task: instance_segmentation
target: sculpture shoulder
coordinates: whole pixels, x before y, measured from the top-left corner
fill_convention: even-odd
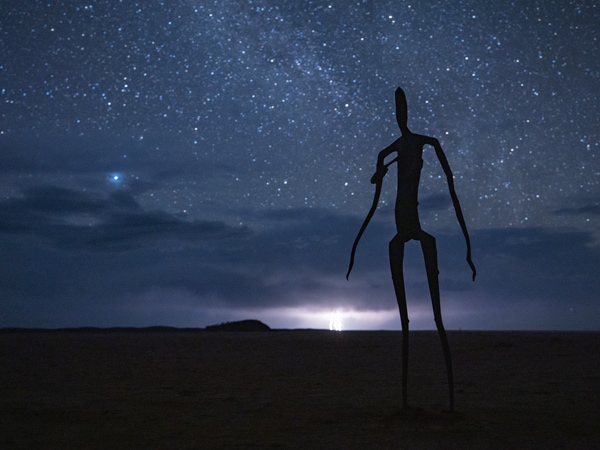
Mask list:
[[[419,142],[422,145],[426,145],[439,146],[440,144],[438,139],[434,137],[423,135],[417,134],[413,134],[413,136],[414,140]]]
[[[402,146],[402,137],[400,137],[393,142],[388,146],[379,152],[379,156],[380,158],[384,158],[388,155],[395,151],[398,151]]]

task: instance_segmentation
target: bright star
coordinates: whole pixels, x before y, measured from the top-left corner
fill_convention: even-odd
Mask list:
[[[114,173],[109,176],[109,182],[112,184],[121,184],[121,183],[123,180],[122,175],[119,173]]]

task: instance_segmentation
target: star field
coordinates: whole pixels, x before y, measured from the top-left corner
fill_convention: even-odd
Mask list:
[[[398,135],[393,118],[393,88],[401,84],[409,94],[410,126],[417,132],[438,136],[448,154],[473,226],[520,225],[528,221],[549,220],[546,213],[579,194],[597,195],[599,170],[596,98],[599,79],[597,33],[593,23],[597,8],[592,4],[560,4],[520,9],[504,1],[492,7],[476,2],[463,2],[461,7],[433,1],[423,5],[391,2],[339,4],[323,2],[297,2],[288,5],[248,2],[159,2],[148,5],[137,2],[75,2],[68,7],[56,2],[32,2],[26,7],[4,6],[3,42],[2,133],[9,136],[27,134],[107,137],[135,141],[162,138],[167,141],[141,150],[150,154],[170,153],[176,159],[231,166],[213,193],[198,180],[187,180],[153,196],[161,208],[194,210],[207,200],[243,203],[250,207],[317,206],[354,209],[362,208],[371,191],[364,183],[372,170],[375,153]],[[425,183],[423,195],[431,191]]]
[[[370,205],[376,154],[400,135],[395,121],[393,92],[398,85],[407,92],[410,130],[439,138],[450,163],[468,226],[473,230],[543,227],[597,233],[600,186],[598,93],[600,89],[599,7],[591,1],[544,2],[414,1],[190,1],[86,1],[3,1],[0,26],[0,143],[5,149],[0,197],[9,202],[41,184],[103,196],[126,192],[146,211],[162,211],[188,221],[215,220],[234,226],[264,227],[263,212],[310,207],[362,218]],[[442,172],[433,151],[426,149],[420,196],[425,230],[458,230]],[[394,202],[394,183],[391,171],[382,196],[380,217],[387,221]]]

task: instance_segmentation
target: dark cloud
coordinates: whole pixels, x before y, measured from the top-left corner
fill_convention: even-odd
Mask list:
[[[425,196],[419,200],[419,209],[422,214],[425,214],[432,211],[444,210],[451,206],[451,197],[447,194],[437,194],[435,195]]]
[[[593,203],[595,204],[590,204],[582,206],[576,207],[571,207],[561,208],[554,211],[553,210],[553,214],[560,215],[593,215],[595,216],[600,215],[600,203]]]
[[[359,245],[354,269],[349,282],[344,277],[353,240],[362,219],[328,210],[304,208],[254,212],[251,229],[232,227],[220,222],[187,221],[163,212],[146,212],[124,191],[105,197],[47,187],[26,192],[22,198],[0,204],[2,212],[12,211],[12,229],[2,225],[5,255],[0,282],[5,295],[6,324],[47,324],[50,317],[57,322],[66,323],[61,311],[88,319],[87,324],[134,323],[165,323],[166,317],[189,324],[191,311],[199,311],[193,323],[206,325],[212,309],[259,312],[267,308],[305,307],[324,308],[346,307],[360,311],[394,310],[396,306],[388,264],[387,244],[395,232],[387,220],[373,220]],[[575,315],[587,326],[598,313],[587,306],[600,290],[595,270],[600,263],[600,248],[592,246],[592,236],[583,232],[537,228],[472,231],[473,257],[478,269],[478,279],[473,283],[465,260],[465,244],[461,232],[437,233],[442,301],[451,325],[464,328],[486,328],[502,319],[502,327],[527,328],[525,318],[540,316],[548,327],[560,327],[561,311]],[[416,241],[406,245],[405,275],[410,308],[430,308],[422,254]],[[83,212],[97,221],[93,226],[73,223],[72,218]],[[26,225],[34,213],[47,220],[46,225],[38,221],[35,227]],[[136,319],[132,307],[144,312]],[[38,314],[25,314],[33,308]],[[491,311],[504,311],[496,317]]]
[[[0,203],[0,232],[11,234],[28,234],[61,248],[94,251],[124,251],[156,246],[162,250],[168,249],[173,246],[186,245],[207,240],[217,240],[248,235],[248,229],[241,227],[231,227],[222,222],[214,221],[189,221],[162,211],[144,211],[130,193],[123,191],[119,191],[106,195],[88,193],[50,186],[25,189],[22,197],[9,199]]]
[[[600,247],[594,244],[594,239],[591,233],[568,230],[533,228],[527,229],[486,231],[477,234],[486,247],[481,248],[484,263],[489,267],[488,273],[489,281],[487,288],[492,292],[502,289],[508,300],[516,302],[534,297],[539,300],[563,304],[578,303],[589,299],[595,292],[599,292],[600,284],[595,270],[600,262]]]

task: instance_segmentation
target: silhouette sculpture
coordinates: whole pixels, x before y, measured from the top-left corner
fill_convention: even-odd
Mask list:
[[[401,88],[397,88],[395,95],[397,123],[403,135],[378,154],[375,174],[371,177],[371,183],[375,185],[375,193],[372,205],[353,244],[348,271],[346,277],[348,279],[354,263],[355,252],[360,239],[377,207],[382,187],[383,179],[392,163],[397,163],[398,175],[398,183],[395,207],[395,218],[397,233],[389,244],[389,254],[392,277],[401,319],[402,331],[402,383],[403,407],[408,409],[407,396],[407,385],[409,338],[409,323],[403,271],[403,263],[405,243],[412,239],[420,241],[424,258],[428,283],[435,321],[442,345],[447,372],[449,388],[449,403],[450,411],[454,411],[454,392],[451,356],[446,333],[443,325],[440,301],[436,239],[421,228],[418,213],[418,189],[423,161],[422,157],[424,145],[433,146],[446,176],[449,190],[457,218],[465,238],[467,250],[466,260],[472,271],[472,279],[475,280],[476,270],[471,258],[471,249],[470,240],[458,198],[455,191],[452,171],[439,142],[436,138],[412,133],[407,126],[407,105],[405,93]],[[393,153],[398,154],[388,162],[384,160]]]

